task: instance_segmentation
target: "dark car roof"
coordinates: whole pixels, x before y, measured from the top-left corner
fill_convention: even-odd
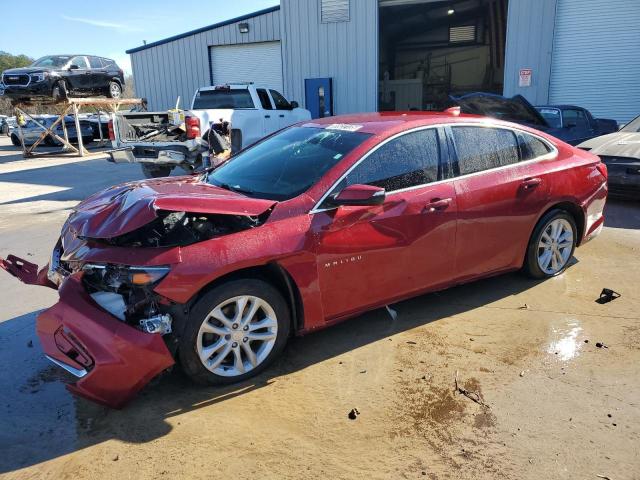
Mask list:
[[[587,110],[583,107],[581,107],[574,105],[563,104],[561,105],[536,105],[535,108],[554,108],[562,110],[565,109],[578,109]]]

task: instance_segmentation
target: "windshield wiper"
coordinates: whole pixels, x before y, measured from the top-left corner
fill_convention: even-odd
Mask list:
[[[236,193],[242,193],[240,194],[250,195],[254,193],[252,190],[244,189],[240,187],[236,186],[232,186],[228,184],[224,183],[222,183],[218,185],[219,187]]]

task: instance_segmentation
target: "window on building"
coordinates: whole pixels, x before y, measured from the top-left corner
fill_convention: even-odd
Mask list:
[[[274,90],[270,90],[271,95],[273,99],[277,110],[291,110],[291,107],[289,102],[278,92]]]
[[[262,108],[266,110],[272,110],[273,108],[268,93],[265,89],[257,89],[257,93],[261,103]]]
[[[565,127],[589,128],[589,123],[585,113],[583,110],[573,109],[564,109],[563,112],[563,122]]]
[[[438,136],[436,128],[407,133],[386,143],[372,153],[353,169],[340,184],[339,190],[354,184],[364,184],[382,187],[389,192],[429,183],[438,180],[440,152]]]
[[[321,14],[321,23],[344,22],[348,22],[350,19],[350,13],[349,9],[350,0],[320,0]]]
[[[452,129],[457,155],[460,176],[516,163],[520,160],[518,142],[515,133],[510,130],[496,128],[476,127],[453,127]]]

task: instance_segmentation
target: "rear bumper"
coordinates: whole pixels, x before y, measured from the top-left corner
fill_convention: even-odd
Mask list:
[[[581,245],[598,236],[601,232],[603,228],[605,219],[604,214],[604,209],[606,202],[608,191],[607,184],[603,182],[601,186],[589,200],[582,206],[585,217],[584,235],[579,243]]]
[[[113,408],[121,408],[154,377],[175,363],[161,336],[142,332],[120,321],[97,306],[82,286],[80,273],[72,275],[60,286],[60,301],[37,317],[36,330],[45,354],[56,364],[78,377],[77,382],[66,387],[74,393]]]

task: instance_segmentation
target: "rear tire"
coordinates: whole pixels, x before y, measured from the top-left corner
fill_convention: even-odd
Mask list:
[[[533,278],[540,279],[550,278],[559,275],[565,271],[573,255],[577,240],[577,227],[574,217],[564,210],[556,209],[544,215],[535,227],[528,245],[524,266],[524,271]]]
[[[142,163],[141,165],[142,171],[146,178],[156,178],[165,177],[169,176],[173,168],[169,166],[153,166]]]
[[[14,146],[21,146],[21,144],[20,140],[17,135],[13,134],[11,136],[11,141]]]
[[[283,350],[287,342],[290,329],[290,313],[286,301],[276,288],[264,280],[252,278],[228,281],[205,293],[196,303],[190,312],[179,343],[178,352],[183,371],[194,381],[201,384],[228,384],[238,382],[254,376],[266,369]]]
[[[108,86],[107,93],[107,97],[114,99],[118,99],[121,98],[122,94],[122,89],[119,83],[114,81],[111,81]]]

